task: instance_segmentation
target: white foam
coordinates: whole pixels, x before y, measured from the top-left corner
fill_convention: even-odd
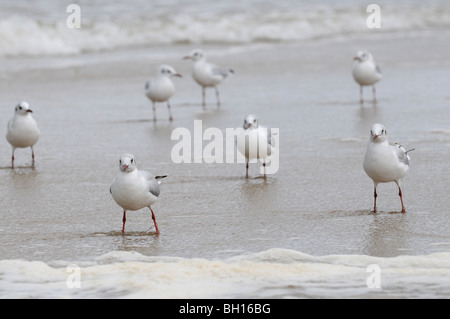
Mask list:
[[[429,28],[444,28],[450,26],[450,8],[445,5],[416,6],[396,5],[383,6],[382,28],[375,31],[366,27],[367,14],[361,7],[351,3],[346,6],[326,5],[307,6],[291,5],[271,6],[268,11],[258,10],[257,0],[254,7],[243,8],[239,10],[232,7],[215,7],[206,12],[200,8],[199,13],[192,9],[193,4],[185,3],[189,11],[163,9],[151,11],[136,11],[122,16],[119,12],[112,12],[110,17],[83,16],[81,29],[69,29],[63,16],[58,19],[44,19],[38,14],[26,14],[20,13],[0,19],[0,56],[35,55],[64,55],[132,47],[178,44],[244,44],[287,41],[300,41],[306,39],[329,37],[339,37],[344,35],[406,30],[421,30]]]
[[[440,253],[424,256],[402,256],[390,258],[373,257],[362,255],[334,255],[318,257],[286,249],[271,249],[264,252],[238,256],[223,260],[211,260],[200,258],[148,257],[135,252],[111,252],[102,256],[91,262],[80,265],[80,288],[67,288],[67,279],[70,274],[62,263],[58,262],[53,265],[35,261],[13,260],[0,261],[0,298],[223,298],[302,297],[393,297],[420,298],[449,297],[450,271],[450,253]],[[381,289],[371,289],[367,287],[367,267],[371,264],[378,264],[381,270]]]

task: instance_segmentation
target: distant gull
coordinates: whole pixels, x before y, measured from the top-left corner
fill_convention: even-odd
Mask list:
[[[355,80],[360,86],[360,103],[363,103],[363,86],[372,86],[373,96],[373,101],[376,102],[376,92],[375,85],[382,77],[381,69],[376,63],[371,53],[367,51],[358,51],[356,56],[354,57],[354,61],[352,71],[353,76]]]
[[[123,215],[123,223],[122,234],[125,230],[126,216],[126,211],[130,210],[135,211],[148,206],[152,214],[152,218],[158,235],[160,233],[156,222],[155,214],[150,206],[155,203],[160,193],[159,180],[167,176],[155,176],[148,172],[144,171],[139,171],[136,166],[136,162],[133,155],[129,154],[124,154],[120,157],[119,164],[119,172],[110,187],[110,193],[117,204],[124,210]]]
[[[166,65],[161,65],[158,69],[157,76],[147,82],[145,87],[146,91],[146,96],[152,101],[153,115],[153,120],[156,121],[156,113],[155,102],[167,102],[168,109],[169,113],[169,120],[173,122],[173,118],[171,112],[171,108],[169,100],[175,92],[175,88],[173,83],[170,77],[183,77],[175,71],[173,67]]]
[[[240,153],[246,157],[246,178],[248,178],[249,161],[253,159],[259,159],[263,160],[264,173],[264,177],[266,177],[266,158],[272,154],[272,149],[274,146],[274,141],[271,135],[270,129],[260,126],[257,118],[253,115],[248,115],[244,120],[243,126],[244,130],[238,137],[237,147]]]
[[[35,160],[34,151],[33,147],[38,140],[40,136],[40,131],[35,120],[31,115],[32,111],[28,103],[22,100],[15,108],[15,112],[13,117],[10,121],[9,119],[6,137],[7,141],[11,144],[12,148],[12,156],[11,160],[12,164],[12,168],[14,168],[14,153],[16,148],[23,148],[30,147],[32,154],[32,164],[34,165]]]
[[[194,79],[202,88],[202,104],[205,108],[206,104],[205,99],[205,89],[208,87],[214,87],[216,92],[217,106],[220,106],[220,100],[219,91],[217,86],[227,77],[235,73],[231,68],[219,67],[206,61],[204,51],[197,49],[193,51],[189,55],[184,57],[184,59],[190,59],[194,61],[193,65],[192,74]]]
[[[402,213],[406,212],[402,197],[401,182],[403,178],[406,174],[409,168],[410,157],[407,153],[413,150],[406,151],[400,144],[390,145],[388,141],[386,129],[382,124],[377,123],[372,126],[370,133],[371,134],[363,164],[364,169],[368,176],[373,180],[374,186],[374,212],[376,212],[376,204],[377,194],[376,189],[379,183],[395,182],[397,184],[402,207]]]

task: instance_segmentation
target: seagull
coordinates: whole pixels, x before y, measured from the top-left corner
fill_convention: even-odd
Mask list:
[[[363,164],[364,169],[367,175],[373,180],[374,186],[374,212],[376,212],[376,202],[377,194],[376,189],[379,183],[395,182],[397,184],[399,191],[399,195],[402,207],[402,213],[406,212],[402,197],[401,182],[408,171],[409,167],[410,159],[408,152],[415,150],[413,149],[406,151],[400,144],[391,145],[388,141],[386,129],[383,124],[377,123],[372,126],[370,133],[371,134]]]
[[[194,79],[202,88],[202,104],[204,108],[206,106],[205,97],[205,89],[208,87],[214,87],[216,92],[217,106],[220,106],[220,99],[218,87],[217,87],[225,78],[234,74],[233,70],[229,68],[221,67],[217,66],[206,61],[204,52],[200,49],[196,49],[182,59],[190,59],[194,61],[193,65],[192,74]]]
[[[363,86],[372,86],[373,96],[373,102],[376,102],[376,92],[375,85],[382,77],[381,69],[376,63],[371,53],[367,51],[358,51],[356,56],[354,58],[352,73],[355,80],[360,86],[360,103],[363,103]]]
[[[249,161],[253,159],[259,159],[263,160],[264,174],[264,178],[266,178],[266,158],[272,154],[274,143],[270,130],[260,125],[258,119],[252,114],[245,117],[243,127],[244,131],[238,136],[237,145],[239,152],[246,157],[246,178],[248,178]]]
[[[14,153],[16,148],[23,148],[30,147],[32,152],[32,165],[34,165],[35,160],[34,151],[33,147],[38,140],[40,136],[40,131],[35,120],[31,115],[32,111],[28,103],[22,100],[15,108],[15,112],[13,118],[9,120],[8,124],[6,137],[7,141],[11,144],[12,148],[12,156],[11,160],[12,164],[12,168],[14,168]]]
[[[125,230],[126,216],[126,211],[130,210],[135,211],[148,206],[152,214],[152,218],[158,235],[160,233],[156,222],[155,214],[150,206],[155,203],[160,193],[160,179],[167,177],[167,175],[161,176],[155,176],[148,172],[144,171],[139,171],[136,166],[136,162],[132,154],[124,154],[120,157],[119,164],[119,172],[110,187],[110,193],[117,204],[124,210],[123,215],[123,223],[122,234]]]
[[[153,120],[156,121],[156,115],[155,102],[167,102],[169,113],[169,120],[173,122],[173,118],[171,112],[169,99],[174,95],[175,89],[174,85],[170,77],[182,77],[182,75],[176,72],[173,67],[166,65],[161,65],[158,69],[157,76],[153,79],[147,81],[145,86],[146,92],[146,96],[152,101],[153,115]]]

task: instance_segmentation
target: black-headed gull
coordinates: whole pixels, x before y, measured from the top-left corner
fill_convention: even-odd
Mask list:
[[[160,193],[159,179],[167,177],[165,176],[155,176],[148,172],[144,171],[139,171],[136,166],[136,162],[132,154],[124,154],[120,157],[119,164],[119,172],[110,187],[110,192],[113,198],[118,205],[123,208],[123,223],[122,234],[125,230],[126,216],[126,211],[130,210],[135,211],[143,208],[148,207],[152,213],[152,217],[157,234],[160,234],[156,221],[155,215],[151,207],[151,205],[155,203]]]
[[[397,184],[402,207],[402,213],[406,212],[402,197],[401,182],[408,171],[410,158],[408,153],[414,149],[406,151],[400,144],[390,145],[388,141],[386,129],[383,124],[377,123],[372,126],[370,133],[371,134],[363,164],[364,169],[367,175],[373,180],[374,186],[374,212],[376,212],[376,204],[377,194],[376,190],[379,183],[395,182]]]
[[[246,157],[246,178],[248,178],[249,161],[255,159],[260,159],[263,161],[264,173],[264,177],[266,177],[266,158],[270,156],[272,153],[274,145],[274,140],[269,129],[260,125],[258,119],[253,115],[248,115],[244,120],[243,126],[244,130],[238,137],[237,142],[237,146],[240,153]]]
[[[38,140],[40,136],[40,131],[35,120],[31,115],[32,111],[28,103],[22,100],[15,108],[15,112],[13,118],[9,120],[8,124],[6,137],[7,141],[11,144],[12,148],[12,156],[11,160],[12,164],[12,168],[14,168],[14,153],[16,148],[23,148],[30,147],[32,152],[32,163],[34,166],[35,159],[33,146],[35,145]]]
[[[194,79],[202,88],[202,104],[205,108],[206,104],[205,97],[205,89],[208,87],[214,87],[216,92],[217,106],[220,106],[220,100],[219,91],[217,86],[227,77],[235,73],[232,69],[215,65],[207,62],[203,50],[197,49],[193,51],[188,55],[183,58],[186,59],[190,59],[194,61],[192,70],[192,74]]]
[[[376,102],[376,92],[375,85],[382,77],[381,68],[376,64],[375,60],[370,52],[363,50],[357,52],[357,54],[354,58],[352,73],[355,80],[360,86],[360,102],[363,103],[363,86],[372,86],[373,96],[373,101]]]
[[[169,100],[175,92],[175,88],[171,78],[175,76],[176,77],[183,77],[175,71],[173,67],[166,65],[161,65],[158,69],[156,77],[146,82],[145,88],[146,90],[146,96],[152,101],[153,115],[153,120],[156,121],[156,113],[155,102],[167,102],[168,109],[169,113],[169,120],[172,121],[173,119],[171,112],[171,108]]]

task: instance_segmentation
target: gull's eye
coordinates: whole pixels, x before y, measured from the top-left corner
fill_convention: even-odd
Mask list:
[[[122,164],[122,162],[123,161],[119,160],[119,164]]]
[[[134,159],[131,159],[131,163],[134,163]]]
[[[254,118],[253,123],[256,123],[256,119],[255,120]]]
[[[19,110],[22,110],[22,108],[23,107],[19,106]]]

